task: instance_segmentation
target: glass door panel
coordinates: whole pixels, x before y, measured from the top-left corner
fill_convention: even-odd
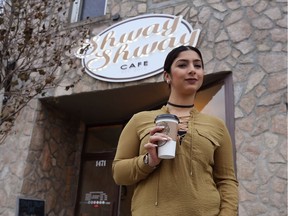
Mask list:
[[[120,124],[118,125],[108,125],[96,127],[91,127],[87,128],[86,140],[85,147],[85,153],[94,153],[112,151],[116,149],[117,148],[118,140],[122,130],[123,126]]]
[[[195,102],[195,106],[200,112],[216,116],[220,118],[225,122],[226,120],[226,115],[225,117],[226,112],[225,105],[225,87],[224,82],[221,82],[209,87],[199,91],[196,96]]]
[[[131,216],[131,201],[133,194],[134,190],[134,186],[132,185],[127,186],[123,185],[121,186],[120,201],[120,215],[118,216]]]
[[[80,181],[81,183],[80,202],[78,203],[79,207],[78,214],[76,215],[83,216],[117,216],[118,196],[119,187],[113,181],[111,168],[112,164],[112,159],[97,159],[95,160],[84,161],[82,167],[82,171],[83,175]]]

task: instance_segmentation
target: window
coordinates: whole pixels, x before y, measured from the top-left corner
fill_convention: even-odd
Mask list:
[[[100,16],[104,16],[106,13],[107,0],[74,0],[73,5],[72,3],[71,17],[71,21],[72,23],[90,18],[98,17]]]
[[[12,20],[10,20],[12,13],[11,15],[12,9],[13,8],[15,9],[13,6],[14,2],[13,0],[0,0],[0,11],[1,25],[1,29],[5,28],[5,25],[7,28],[7,21],[8,23]],[[17,8],[16,9],[18,11],[23,8],[18,9],[20,8],[19,7]],[[4,16],[5,14],[5,18]]]
[[[3,15],[4,14],[5,0],[0,0],[0,15]]]

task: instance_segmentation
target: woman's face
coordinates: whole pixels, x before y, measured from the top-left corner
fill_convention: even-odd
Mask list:
[[[204,70],[202,66],[202,62],[199,56],[196,52],[191,50],[187,50],[180,53],[179,55],[174,61],[171,66],[171,74],[166,73],[166,80],[169,79],[170,81],[171,91],[175,91],[179,93],[180,94],[192,94],[196,92],[201,86],[203,82],[204,72]]]

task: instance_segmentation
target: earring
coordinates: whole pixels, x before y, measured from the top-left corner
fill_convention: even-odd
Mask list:
[[[165,81],[168,83],[166,84],[170,84],[170,80]]]

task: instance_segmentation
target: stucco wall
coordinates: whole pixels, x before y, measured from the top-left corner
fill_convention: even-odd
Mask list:
[[[237,156],[236,160],[238,174],[240,197],[239,216],[287,216],[287,74],[287,1],[281,0],[243,0],[239,1],[203,0],[188,1],[174,0],[152,0],[128,1],[108,0],[108,19],[89,24],[94,35],[118,21],[111,21],[110,16],[119,13],[122,19],[148,13],[164,13],[183,16],[194,28],[201,28],[201,33],[198,45],[203,54],[206,73],[211,73],[228,70],[233,72],[235,104],[235,131]],[[0,145],[0,215],[14,215],[16,198],[24,189],[29,158],[34,137],[31,142],[33,128],[37,127],[37,116],[42,115],[38,103],[34,102],[25,109],[19,117],[16,126],[4,144]],[[87,75],[83,75],[82,79],[72,88],[67,91],[62,87],[58,87],[49,93],[49,96],[67,95],[99,90],[116,88],[146,82],[162,81],[162,74],[141,81],[126,83],[108,83],[91,78]],[[80,61],[75,58],[76,69],[71,69],[63,81],[62,86],[72,83],[82,75]],[[55,215],[58,210],[50,210]]]

